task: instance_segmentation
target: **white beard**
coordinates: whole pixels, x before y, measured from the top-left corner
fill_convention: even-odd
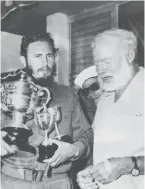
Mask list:
[[[125,86],[131,78],[132,76],[132,72],[131,68],[127,67],[125,68],[127,69],[123,68],[119,71],[121,72],[116,73],[113,77],[110,82],[106,83],[108,82],[104,82],[100,77],[101,82],[101,86],[100,86],[102,90],[109,92],[119,90],[123,88],[124,86],[125,88]]]

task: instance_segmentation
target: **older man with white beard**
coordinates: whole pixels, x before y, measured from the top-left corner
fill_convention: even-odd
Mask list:
[[[142,67],[138,67],[135,60],[137,48],[137,39],[133,33],[122,29],[111,29],[97,35],[92,45],[93,47],[93,52],[94,62],[101,83],[101,87],[104,92],[99,102],[98,107],[93,124],[94,132],[94,144],[93,157],[94,165],[78,173],[78,177],[77,180],[81,189],[107,188],[108,189],[139,189],[143,188],[144,170],[144,104],[143,106],[144,98],[144,93],[143,89],[144,83],[144,70]]]

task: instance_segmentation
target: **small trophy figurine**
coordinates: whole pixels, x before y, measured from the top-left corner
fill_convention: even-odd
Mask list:
[[[61,112],[60,107],[52,107],[46,108],[48,107],[44,106],[43,110],[41,113],[39,112],[36,113],[35,117],[36,123],[39,129],[43,130],[45,134],[44,141],[38,146],[39,152],[39,156],[38,160],[39,162],[43,162],[43,160],[51,158],[54,154],[58,147],[57,145],[53,143],[51,144],[48,143],[48,136],[52,131],[54,128],[56,132],[56,137],[54,138],[61,141],[70,142],[70,137],[66,135],[61,135],[59,130],[58,128],[58,124],[61,120]]]
[[[58,148],[56,144],[49,145],[48,142],[48,135],[55,127],[54,122],[55,124],[55,113],[54,108],[50,107],[48,108],[44,105],[43,111],[41,112],[36,112],[35,119],[37,125],[39,129],[43,130],[45,135],[44,137],[44,141],[42,141],[42,143],[38,146],[39,152],[39,156],[38,160],[39,162],[43,162],[43,160],[51,158],[57,149]]]

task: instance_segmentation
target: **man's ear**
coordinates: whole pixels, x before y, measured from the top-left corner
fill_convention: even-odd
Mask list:
[[[26,60],[24,56],[20,56],[20,60],[22,63],[25,68],[26,66]]]
[[[59,48],[56,48],[55,55],[55,57],[57,57],[59,50]]]
[[[135,58],[135,50],[133,49],[129,49],[127,56],[127,58],[130,65],[134,60]]]

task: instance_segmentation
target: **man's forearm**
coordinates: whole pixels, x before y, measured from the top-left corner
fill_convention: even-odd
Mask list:
[[[84,158],[88,157],[91,153],[93,149],[93,131],[91,127],[90,129],[89,129],[80,135],[78,139],[74,142],[74,145],[76,145],[80,148],[79,157],[80,158]]]
[[[117,164],[118,166],[115,168],[119,169],[120,175],[130,174],[134,174],[133,170],[135,169],[139,170],[139,174],[137,175],[144,175],[144,156],[134,156],[136,160],[136,164],[134,161],[132,157],[130,156],[131,157],[127,156],[129,157],[122,157],[112,158],[108,159],[110,164],[111,170],[113,166]],[[136,166],[137,163],[137,168]]]

